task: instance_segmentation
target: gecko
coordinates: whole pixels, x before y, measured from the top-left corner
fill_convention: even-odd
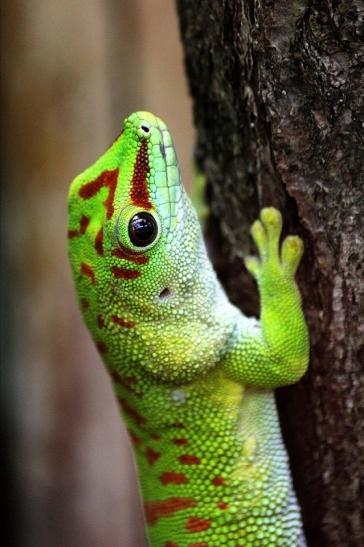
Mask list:
[[[153,547],[210,547],[301,546],[305,544],[299,507],[293,487],[287,454],[282,439],[274,396],[274,388],[298,382],[308,367],[309,340],[298,288],[294,278],[303,253],[303,242],[298,236],[288,236],[281,242],[282,216],[275,207],[264,207],[250,229],[259,255],[246,257],[244,265],[257,282],[260,300],[260,318],[248,318],[228,300],[208,257],[198,217],[183,185],[171,134],[162,120],[149,112],[136,112],[125,119],[120,134],[106,152],[71,183],[69,194],[69,255],[79,303],[84,319],[109,374],[134,449],[149,541]]]

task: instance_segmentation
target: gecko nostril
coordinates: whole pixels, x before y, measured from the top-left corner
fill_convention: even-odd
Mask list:
[[[163,301],[168,299],[172,294],[171,290],[167,287],[160,292],[159,296],[159,300]]]

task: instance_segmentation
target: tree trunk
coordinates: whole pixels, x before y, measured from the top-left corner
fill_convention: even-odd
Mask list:
[[[364,543],[363,494],[364,445],[364,386],[363,249],[364,245],[363,142],[363,64],[364,3],[359,0],[281,0],[261,2],[257,0],[177,0],[182,37],[198,135],[196,159],[208,179],[207,195],[211,210],[208,235],[215,267],[232,300],[248,314],[258,313],[257,293],[242,264],[242,254],[251,250],[247,230],[263,205],[274,205],[283,211],[286,232],[299,234],[305,241],[305,256],[298,277],[311,336],[311,365],[308,373],[298,385],[278,390],[277,395],[283,431],[290,456],[295,485],[302,508],[308,544],[312,546],[358,546]]]

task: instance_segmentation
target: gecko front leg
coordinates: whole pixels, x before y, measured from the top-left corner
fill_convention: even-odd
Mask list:
[[[303,253],[303,242],[298,236],[287,236],[280,248],[280,240],[282,225],[282,217],[277,209],[270,207],[261,211],[260,219],[255,221],[250,230],[259,252],[259,259],[255,257],[247,257],[244,264],[255,279],[258,285],[261,305],[260,322],[253,322],[242,316],[238,322],[231,341],[230,350],[225,357],[223,364],[224,369],[231,378],[244,384],[269,388],[273,388],[298,381],[307,369],[309,349],[308,333],[301,306],[301,299],[294,277]]]

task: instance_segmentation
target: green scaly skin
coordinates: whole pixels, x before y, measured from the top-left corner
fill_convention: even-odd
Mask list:
[[[252,234],[261,258],[248,258],[245,264],[258,283],[261,302],[261,321],[247,318],[228,301],[207,256],[197,216],[181,183],[178,165],[171,137],[164,123],[149,112],[136,112],[125,120],[122,132],[105,154],[72,182],[69,197],[69,252],[80,305],[87,325],[109,371],[135,450],[150,542],[153,547],[270,546],[295,546],[304,544],[299,509],[292,485],[286,452],[282,441],[272,389],[299,381],[306,370],[308,361],[308,336],[294,275],[304,248],[299,237],[287,237],[280,248],[281,214],[271,207],[262,210],[260,217],[252,226]],[[146,234],[158,234],[150,244],[140,246],[140,232],[131,240],[128,223],[140,211],[150,213],[157,223]]]

